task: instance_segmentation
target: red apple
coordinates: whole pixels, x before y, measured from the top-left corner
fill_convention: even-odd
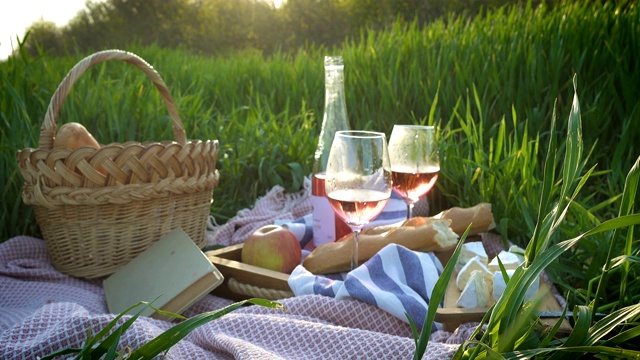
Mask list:
[[[258,229],[248,237],[243,246],[241,254],[241,261],[244,263],[284,273],[290,274],[296,266],[300,264],[302,256],[299,242],[293,232],[283,226],[275,225],[265,225]]]

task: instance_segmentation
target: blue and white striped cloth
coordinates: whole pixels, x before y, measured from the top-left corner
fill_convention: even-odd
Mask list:
[[[396,244],[389,244],[370,259],[357,268],[345,274],[321,275],[314,275],[300,265],[295,268],[288,280],[289,285],[296,296],[314,294],[328,296],[338,299],[357,299],[378,307],[390,313],[403,321],[409,323],[405,313],[409,315],[416,325],[421,328],[425,319],[430,298],[435,284],[443,270],[442,264],[434,254],[413,251]],[[440,329],[440,324],[433,324],[433,330]]]

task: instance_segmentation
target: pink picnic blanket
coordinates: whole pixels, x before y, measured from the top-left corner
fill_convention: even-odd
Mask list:
[[[407,359],[413,356],[415,346],[409,326],[385,311],[359,301],[342,301],[318,295],[309,295],[280,300],[286,311],[255,306],[244,307],[198,328],[168,351],[166,359]],[[35,359],[62,349],[82,346],[89,330],[95,334],[105,327],[116,315],[108,313],[101,280],[86,281],[60,273],[52,266],[44,241],[31,237],[19,236],[0,244],[0,359]],[[460,343],[469,337],[474,328],[471,323],[453,333],[438,331],[432,334],[425,358],[432,359],[450,359]],[[141,316],[121,339],[120,351],[126,347],[136,349],[175,324]],[[231,301],[208,294],[183,314],[188,317],[227,306]]]

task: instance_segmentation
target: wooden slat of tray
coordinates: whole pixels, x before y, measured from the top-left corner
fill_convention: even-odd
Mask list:
[[[283,273],[246,264],[240,262],[242,248],[243,244],[237,244],[220,249],[211,251],[205,253],[208,258],[225,277],[225,282],[211,293],[216,295],[235,300],[242,300],[247,298],[247,296],[233,293],[228,287],[227,283],[229,278],[233,278],[240,282],[264,288],[280,290],[291,291],[288,282],[289,274]]]

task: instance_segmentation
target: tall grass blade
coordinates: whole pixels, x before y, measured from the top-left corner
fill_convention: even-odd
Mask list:
[[[503,359],[532,359],[545,358],[545,355],[556,353],[564,355],[563,357],[569,359],[575,359],[578,355],[591,354],[598,355],[598,358],[607,359],[636,359],[640,358],[640,351],[628,350],[620,348],[604,346],[574,346],[576,347],[546,348],[533,349],[503,354]]]
[[[608,315],[597,322],[593,326],[589,331],[589,335],[585,339],[582,345],[589,346],[593,346],[608,335],[617,327],[630,320],[636,321],[640,315],[640,304],[636,304],[631,306],[617,310]],[[639,327],[636,323],[633,327],[637,330],[633,331],[637,333]]]
[[[628,173],[626,179],[619,212],[619,216],[631,214],[634,208],[638,186],[640,179],[640,156],[636,161]],[[615,251],[615,242],[620,236],[619,230],[616,229],[611,236],[610,244],[605,262],[606,266],[603,270],[601,280],[598,285],[593,303],[593,308],[598,310],[600,301],[603,297],[603,295],[607,288],[609,270],[613,265],[612,259]],[[625,302],[630,300],[626,297],[627,292],[626,287],[629,271],[629,267],[628,263],[623,263],[623,273],[621,277],[620,292],[619,298],[622,300],[621,307],[625,305]],[[629,227],[625,239],[625,244],[623,248],[623,255],[629,256],[632,255],[633,232],[633,227]]]
[[[113,344],[118,342],[120,337],[135,321],[140,315],[144,311],[151,306],[151,303],[145,302],[139,302],[124,311],[118,315],[103,328],[99,333],[94,336],[89,335],[84,347],[79,349],[64,349],[42,358],[42,360],[48,360],[53,359],[59,356],[77,352],[75,359],[98,359],[108,353]],[[134,309],[144,304],[141,309],[127,320],[106,338],[102,340],[117,324],[121,318]]]
[[[582,131],[580,106],[577,91],[577,75],[574,75],[573,81],[574,95],[569,116],[566,143],[566,153],[563,165],[563,176],[560,197],[561,201],[567,197],[571,190],[581,170],[583,147]]]
[[[119,340],[122,336],[124,332],[123,328],[119,326],[114,333],[115,335],[115,339],[104,356],[104,359],[115,359],[118,354],[117,349],[117,348],[119,344]],[[102,359],[102,357],[93,357],[97,360],[98,360]]]
[[[592,321],[592,313],[590,308],[586,306],[578,306],[574,308],[574,316],[575,322],[572,330],[562,347],[567,347],[580,346],[584,345],[585,339],[589,332]],[[563,354],[559,353],[555,353],[549,359],[556,360],[562,358]]]
[[[416,350],[414,353],[414,360],[422,359],[427,347],[433,324],[437,310],[443,301],[448,283],[458,258],[461,249],[468,235],[471,225],[470,225],[460,238],[457,245],[443,271],[436,283],[432,292],[428,306],[427,313],[421,330],[419,339],[416,342]],[[412,328],[415,342],[415,336],[417,332],[413,323]]]
[[[535,228],[530,243],[525,250],[525,260],[527,265],[534,261],[536,256],[543,245],[542,234],[549,233],[550,221],[546,219],[549,215],[549,204],[553,187],[555,180],[557,150],[555,130],[556,122],[556,108],[554,103],[553,114],[551,120],[551,128],[549,132],[549,141],[544,165],[542,185],[537,220]],[[542,228],[547,224],[546,229]]]
[[[636,339],[640,336],[640,326],[636,325],[628,329],[626,329],[616,335],[605,341],[603,344],[607,346],[620,346],[630,342],[631,340]]]
[[[545,337],[541,342],[539,346],[540,348],[544,348],[549,346],[549,345],[555,338],[560,328],[565,320],[566,315],[568,308],[565,306],[562,311],[561,315]]]
[[[284,310],[283,304],[267,300],[255,298],[244,300],[215,311],[203,313],[188,319],[174,326],[141,347],[133,351],[129,357],[130,360],[146,359],[150,360],[161,353],[167,350],[190,333],[192,331],[206,323],[219,318],[247,304],[252,304],[280,310]]]
[[[540,274],[563,253],[570,248],[586,237],[603,232],[640,224],[640,214],[633,214],[609,220],[600,224],[588,231],[572,239],[563,241],[550,247],[537,256],[536,260],[527,268],[521,267],[517,268],[508,283],[503,294],[497,301],[491,313],[491,316],[487,325],[487,333],[491,334],[499,352],[508,351],[509,346],[514,345],[511,343],[505,343],[501,341],[508,332],[513,330],[509,326],[515,322],[525,297],[526,291]]]

